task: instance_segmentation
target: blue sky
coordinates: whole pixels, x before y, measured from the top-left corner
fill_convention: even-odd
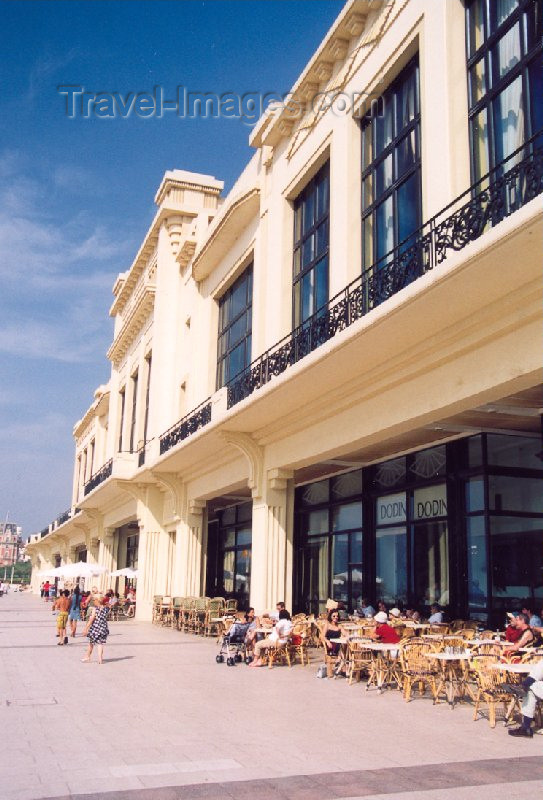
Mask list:
[[[1,2],[0,138],[0,517],[22,525],[25,536],[44,527],[70,506],[74,448],[72,427],[92,402],[94,389],[109,378],[109,364],[105,356],[113,330],[108,314],[114,277],[129,266],[154,214],[153,197],[165,169],[182,168],[210,174],[225,181],[226,192],[252,154],[247,142],[251,126],[234,118],[184,119],[171,110],[160,117],[67,117],[66,98],[57,92],[60,85],[78,85],[93,93],[149,92],[162,85],[165,99],[173,98],[179,84],[194,92],[287,92],[341,9],[342,0],[177,0],[86,2],[46,2]]]

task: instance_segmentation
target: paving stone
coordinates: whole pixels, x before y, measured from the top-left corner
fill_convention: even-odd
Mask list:
[[[104,666],[80,664],[86,641],[80,636],[66,648],[55,648],[50,610],[30,595],[0,598],[0,698],[15,698],[24,702],[8,706],[0,704],[0,729],[10,732],[0,751],[0,773],[4,769],[0,800],[39,800],[72,794],[79,800],[190,800],[197,797],[248,800],[327,800],[362,797],[419,800],[514,799],[523,787],[541,786],[540,739],[514,741],[500,724],[493,731],[485,720],[472,722],[472,705],[460,704],[454,710],[417,698],[407,705],[398,692],[366,693],[362,684],[314,680],[316,665],[268,670],[226,669],[215,663],[216,642],[143,623],[113,623]],[[55,698],[56,704],[34,705],[35,699]]]

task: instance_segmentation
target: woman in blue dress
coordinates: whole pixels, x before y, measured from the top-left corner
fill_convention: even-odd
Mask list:
[[[81,618],[81,595],[79,585],[76,585],[72,595],[68,618],[70,622],[71,634],[73,639],[76,635],[77,623]]]

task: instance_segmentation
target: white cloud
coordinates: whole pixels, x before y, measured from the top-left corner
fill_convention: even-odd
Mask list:
[[[63,68],[73,61],[77,54],[77,50],[74,47],[61,57],[56,57],[50,54],[43,54],[37,59],[32,68],[29,75],[27,98],[28,101],[32,101],[49,82],[51,78]]]
[[[91,213],[85,208],[74,208],[67,212],[64,198],[55,198],[55,188],[75,174],[84,181],[84,172],[65,164],[43,179],[27,165],[16,151],[0,153],[0,175],[5,175],[0,190],[0,279],[3,291],[0,300],[0,352],[16,356],[79,363],[104,357],[111,334],[110,326],[103,323],[112,299],[111,290],[117,273],[125,269],[135,250],[135,245],[101,222],[93,220]]]

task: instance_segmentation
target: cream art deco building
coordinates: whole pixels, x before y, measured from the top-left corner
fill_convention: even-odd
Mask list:
[[[253,157],[228,195],[215,177],[176,169],[165,173],[156,195],[157,213],[129,269],[119,275],[113,289],[114,337],[108,352],[112,374],[74,430],[76,449],[72,508],[37,536],[28,548],[36,568],[83,558],[114,568],[138,566],[138,617],[150,619],[153,594],[232,597],[263,610],[284,599],[293,610],[320,611],[330,596],[353,608],[362,596],[426,609],[435,600],[451,614],[495,621],[524,597],[543,602],[542,321],[543,145],[542,0],[349,0],[293,87],[290,102],[269,107],[250,134]]]

